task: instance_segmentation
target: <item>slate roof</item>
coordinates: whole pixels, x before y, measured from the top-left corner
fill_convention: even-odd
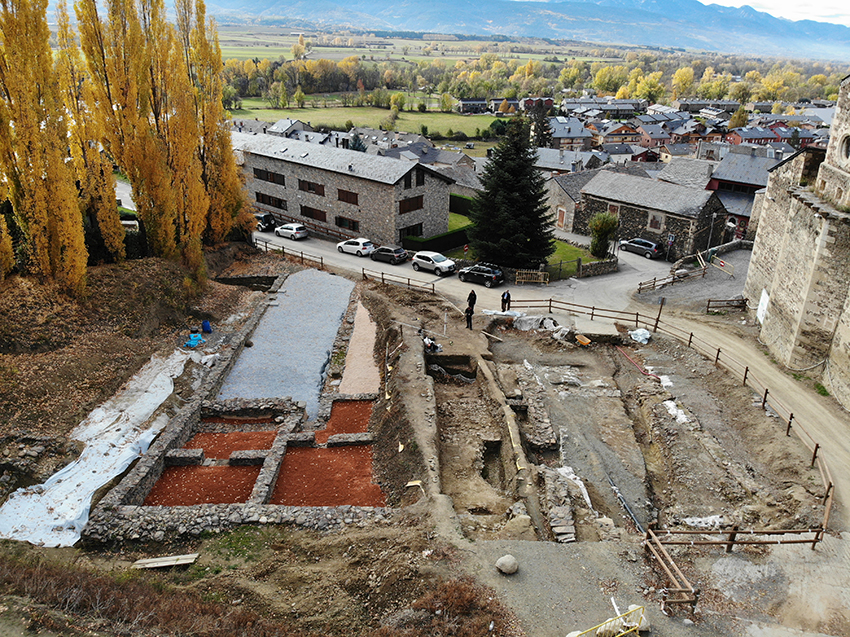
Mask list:
[[[621,174],[628,174],[643,179],[648,179],[646,171],[641,167],[632,165],[624,166],[606,165],[605,167],[573,173],[564,174],[554,177],[553,180],[573,201],[580,201],[582,194],[582,190],[595,176],[604,171]]]
[[[743,128],[738,128],[734,129],[729,133],[737,133],[743,141],[765,139],[775,139],[775,136],[770,129],[758,127],[747,127]]]
[[[706,160],[678,157],[674,157],[660,172],[657,178],[662,181],[689,187],[703,189],[707,186],[718,163]]]
[[[685,217],[696,217],[705,206],[714,192],[623,174],[619,174],[603,170],[581,189],[583,195],[590,196]]]
[[[606,144],[602,144],[602,150],[609,155],[630,155],[634,153],[632,145],[621,143],[610,143]]]
[[[282,160],[291,163],[349,175],[386,184],[394,184],[418,164],[388,157],[383,157],[360,152],[325,146],[274,136],[232,132],[231,136],[234,151],[252,154]],[[448,181],[451,179],[426,167],[422,168]]]
[[[465,165],[457,165],[450,167],[445,166],[441,167],[435,167],[434,170],[449,178],[459,185],[464,186],[479,191],[484,190],[479,175],[471,168]]]
[[[668,152],[667,153],[673,156],[683,156],[690,155],[692,152],[690,144],[681,143],[679,144],[666,144],[661,147]]]
[[[762,187],[766,187],[768,180],[768,170],[781,161],[773,157],[762,157],[740,153],[728,153],[721,161],[711,178],[717,180]]]
[[[744,193],[724,191],[718,191],[717,194],[729,214],[742,217],[750,217],[755,196]]]
[[[670,136],[661,125],[655,124],[645,124],[640,126],[639,131],[651,139],[665,140],[670,138]]]
[[[574,139],[588,138],[592,137],[592,133],[586,129],[582,121],[575,117],[566,117],[561,116],[548,118],[551,126],[553,139],[567,138]]]
[[[599,159],[600,163],[606,159],[603,152],[595,151],[577,151],[543,148],[536,149],[537,154],[537,158],[533,165],[540,170],[572,170],[573,163],[578,164],[580,161],[582,167],[587,167],[590,161],[595,157]]]
[[[432,164],[436,163],[450,165],[454,165],[465,159],[464,153],[443,150],[434,147],[428,143],[421,142],[417,142],[383,150],[379,153],[387,157],[398,158],[402,158],[410,160],[417,160],[423,164]]]

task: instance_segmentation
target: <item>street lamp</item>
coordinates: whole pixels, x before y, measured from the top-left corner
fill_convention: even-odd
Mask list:
[[[713,229],[717,214],[716,210],[715,212],[712,213],[712,222],[711,222],[709,238],[708,243],[707,250],[710,250],[712,241],[713,233]]]

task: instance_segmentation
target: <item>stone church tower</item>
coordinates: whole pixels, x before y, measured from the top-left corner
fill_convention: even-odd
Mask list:
[[[761,327],[760,339],[781,363],[793,369],[809,369],[810,376],[822,375],[822,382],[846,406],[850,406],[850,79],[849,75],[842,83],[827,150],[805,149],[773,167],[758,216],[758,227],[744,293],[752,307],[758,306],[757,314]]]

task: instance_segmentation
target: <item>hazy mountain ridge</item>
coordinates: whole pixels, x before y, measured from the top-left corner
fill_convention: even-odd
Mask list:
[[[282,0],[220,0],[208,4],[208,13],[224,22],[311,23],[323,28],[340,27],[368,30],[394,30],[539,37],[716,50],[722,52],[850,60],[850,28],[811,20],[793,21],[776,18],[748,7],[735,8],[701,4],[695,0],[599,0],[595,2],[496,0],[477,2],[470,0],[408,0],[400,2],[389,0],[354,0],[350,1],[318,0],[289,2]]]

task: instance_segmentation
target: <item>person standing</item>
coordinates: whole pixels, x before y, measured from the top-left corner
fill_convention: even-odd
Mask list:
[[[510,311],[511,296],[509,290],[506,290],[501,296],[501,308],[502,312]]]
[[[466,308],[465,313],[466,319],[467,329],[472,329],[472,320],[474,312],[474,309],[472,305],[470,305]]]
[[[477,296],[474,290],[471,290],[467,298],[468,306],[474,310],[474,306],[475,306],[477,300]]]

